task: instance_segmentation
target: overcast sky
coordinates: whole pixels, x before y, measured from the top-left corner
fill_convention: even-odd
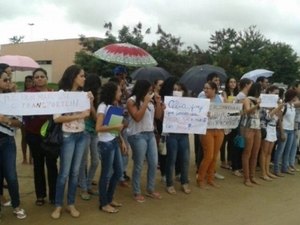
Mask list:
[[[300,55],[300,0],[187,0],[113,0],[107,1],[99,0],[0,0],[0,44],[9,43],[9,37],[25,35],[24,42],[48,39],[76,38],[81,34],[88,36],[104,37],[104,23],[111,21],[113,25],[113,32],[116,36],[118,30],[124,25],[132,27],[140,21],[145,29],[150,27],[153,34],[145,40],[154,40],[157,26],[159,23],[165,31],[181,38],[183,42],[189,45],[198,44],[203,50],[207,49],[210,36],[216,31],[225,28],[233,28],[237,31],[243,30],[252,25],[257,25],[258,30],[267,38],[274,42],[280,41],[291,45],[294,50]]]

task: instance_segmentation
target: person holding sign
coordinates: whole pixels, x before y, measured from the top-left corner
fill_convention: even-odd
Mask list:
[[[206,135],[200,135],[200,139],[203,150],[203,159],[198,170],[198,179],[197,181],[200,188],[206,189],[206,184],[205,179],[207,179],[207,184],[208,184],[214,187],[220,187],[214,180],[214,175],[216,168],[216,164],[219,152],[223,141],[224,135],[224,129],[207,129]],[[206,98],[210,99],[210,102],[219,103],[223,103],[218,95],[218,88],[215,82],[208,81],[204,86],[204,91]]]
[[[261,123],[262,127],[266,130],[266,136],[262,141],[260,157],[261,178],[260,176],[260,178],[266,181],[271,181],[272,179],[277,177],[275,175],[271,173],[269,168],[270,166],[271,156],[274,146],[275,143],[277,139],[277,129],[276,129],[278,122],[279,118],[281,118],[281,111],[284,105],[285,104],[281,103],[277,106],[279,107],[271,108],[263,108],[261,114],[262,115],[261,119]],[[266,93],[269,94],[279,94],[279,89],[277,86],[273,85],[268,88],[267,89]]]
[[[242,101],[243,105],[243,114],[241,120],[241,132],[245,139],[245,147],[242,154],[242,163],[244,179],[244,184],[249,187],[253,187],[253,184],[260,184],[255,177],[255,172],[257,163],[257,159],[260,147],[261,141],[261,130],[259,108],[260,110],[260,101],[259,97],[261,92],[261,87],[259,83],[253,83],[250,88],[247,97]]]
[[[162,108],[161,97],[158,95],[153,93],[151,83],[145,80],[138,80],[133,88],[132,95],[127,102],[127,106],[130,117],[128,127],[128,140],[132,149],[133,159],[133,171],[132,180],[134,199],[138,202],[144,202],[146,198],[141,194],[140,179],[145,157],[148,165],[147,184],[147,191],[146,196],[156,199],[161,199],[161,194],[155,191],[155,179],[158,157],[158,153],[154,131],[154,118],[161,118],[162,114]]]
[[[176,191],[174,187],[173,175],[176,162],[178,162],[180,170],[180,180],[182,191],[186,194],[190,194],[191,190],[188,185],[189,181],[188,182],[189,160],[189,139],[188,134],[184,133],[168,133],[166,136],[166,145],[167,149],[166,162],[166,191],[170,194],[176,194]],[[175,96],[179,97],[186,96],[186,92],[184,92],[184,87],[178,83],[178,79],[174,77],[169,77],[164,83],[160,92],[162,99],[166,96]]]
[[[100,97],[100,104],[97,110],[97,115],[96,130],[98,133],[99,142],[98,143],[98,150],[101,161],[101,173],[99,183],[99,195],[100,209],[105,212],[110,213],[117,213],[119,210],[115,207],[121,207],[122,204],[112,200],[117,185],[123,173],[121,152],[126,153],[126,145],[121,135],[120,134],[124,127],[123,120],[123,110],[117,106],[121,98],[122,93],[120,86],[113,82],[109,82],[102,86]],[[121,141],[121,150],[120,152],[119,141]]]
[[[31,153],[33,158],[34,180],[36,198],[35,204],[38,206],[43,206],[45,203],[45,198],[47,195],[47,182],[48,184],[48,197],[51,204],[54,204],[55,200],[55,193],[57,176],[58,172],[57,165],[57,156],[50,155],[46,153],[42,146],[43,140],[40,132],[41,128],[46,121],[52,117],[52,115],[33,115],[29,116],[23,116],[23,120],[26,137],[26,140],[30,148]],[[28,92],[48,92],[52,91],[48,86],[48,79],[46,70],[39,68],[35,70],[34,69],[33,74],[34,86],[26,91]],[[47,173],[45,173],[45,164],[47,169]]]
[[[77,190],[79,170],[82,159],[87,142],[87,138],[84,132],[85,128],[85,124],[84,120],[90,115],[90,109],[84,110],[86,111],[62,114],[55,114],[53,117],[55,123],[62,123],[63,141],[60,151],[60,166],[56,184],[55,208],[51,215],[52,219],[59,219],[61,215],[62,211],[64,196],[65,185],[68,180],[67,210],[73,218],[77,218],[80,216],[80,212],[75,207],[76,190]],[[84,70],[80,67],[76,65],[72,65],[66,69],[59,83],[59,89],[65,91],[82,91],[85,81],[85,77]],[[89,99],[91,106],[93,103],[94,97],[89,91],[87,94],[87,100]]]
[[[221,168],[227,169],[231,169],[232,156],[233,148],[233,140],[237,132],[237,130],[236,129],[230,130],[226,129],[228,130],[225,130],[225,134],[221,149],[221,157],[220,155],[221,161]],[[222,92],[223,98],[225,103],[233,103],[235,99],[235,98],[239,92],[237,84],[236,79],[232,77],[230,77],[226,80],[224,92]],[[226,147],[227,149],[227,158],[225,157],[226,153]]]
[[[0,181],[0,185],[1,193],[3,190],[3,178],[7,181],[8,188],[11,200],[11,205],[13,208],[13,214],[19,219],[25,219],[27,215],[26,216],[25,210],[20,207],[20,200],[19,187],[16,166],[16,146],[15,139],[16,129],[21,127],[22,123],[20,118],[0,114]],[[9,88],[9,77],[7,73],[3,71],[0,71],[0,94],[7,91]],[[1,212],[1,203],[0,205],[0,214]]]

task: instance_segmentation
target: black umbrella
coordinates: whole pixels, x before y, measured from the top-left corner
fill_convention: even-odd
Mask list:
[[[156,80],[161,79],[159,80],[164,80],[172,75],[167,71],[164,69],[160,67],[143,67],[134,71],[130,76],[132,79],[137,80],[147,80],[152,83]]]
[[[196,95],[200,93],[203,89],[205,82],[206,84],[207,75],[213,72],[217,73],[219,75],[221,82],[225,82],[227,76],[224,69],[220,67],[214,66],[208,64],[204,64],[204,65],[195,66],[191,68],[186,72],[183,75],[180,79],[180,82],[184,84],[188,90],[192,91]]]

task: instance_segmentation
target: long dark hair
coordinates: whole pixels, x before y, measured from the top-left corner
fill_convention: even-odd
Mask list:
[[[250,89],[249,90],[248,95],[249,97],[253,97],[258,98],[260,96],[261,92],[261,84],[259,83],[253,83]]]
[[[105,84],[104,84],[101,89],[100,94],[100,103],[105,103],[107,105],[112,105],[114,103],[118,86],[115,82],[109,82]]]
[[[58,84],[58,86],[60,90],[69,91],[72,89],[73,83],[75,79],[82,69],[79,65],[71,65],[65,70]],[[81,90],[81,88],[78,89]]]
[[[88,74],[86,78],[85,83],[83,89],[85,91],[91,91],[94,97],[94,99],[93,104],[96,109],[98,105],[100,100],[100,95],[99,97],[101,85],[101,81],[100,77],[96,74]]]
[[[166,79],[163,84],[160,91],[160,95],[162,99],[163,101],[165,96],[172,96],[173,94],[174,85],[178,83],[178,78],[176,77],[170,77]]]
[[[151,87],[151,83],[149,81],[145,80],[137,80],[133,88],[131,96],[136,96],[136,101],[135,103],[138,109],[140,106],[140,102],[144,100],[144,98],[148,92],[150,87]]]
[[[253,81],[247,78],[244,78],[239,81],[239,86],[241,92],[246,86],[247,85],[251,84]]]
[[[231,79],[234,79],[235,81],[237,80],[233,77],[229,77],[226,81],[225,85],[225,89],[224,90],[227,96],[230,96],[231,95],[231,91],[229,85]],[[239,92],[238,86],[236,83],[236,86],[233,91],[233,96],[236,96]]]

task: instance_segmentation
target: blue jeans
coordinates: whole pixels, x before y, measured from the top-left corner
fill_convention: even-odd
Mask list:
[[[62,147],[60,153],[60,167],[56,185],[56,194],[55,203],[56,207],[60,207],[63,205],[64,193],[65,185],[68,179],[68,185],[67,204],[72,206],[75,202],[76,192],[78,181],[79,170],[83,155],[86,145],[87,140],[86,135],[82,132],[75,133],[71,133],[63,132],[63,142]]]
[[[292,143],[290,154],[288,158],[288,166],[290,166],[294,167],[295,165],[296,156],[297,152],[297,139],[298,141],[297,134],[298,130],[295,130],[295,135],[293,141],[293,145]]]
[[[158,154],[155,136],[153,132],[141,132],[141,133],[134,135],[128,137],[128,140],[131,146],[132,150],[132,155],[134,164],[133,167],[132,179],[133,191],[134,194],[141,194],[140,181],[142,171],[145,158],[146,158],[148,166],[147,175],[147,191],[150,193],[154,192],[155,188],[155,180],[157,165],[158,158]]]
[[[173,176],[177,155],[179,158],[181,173],[180,180],[182,185],[188,183],[188,178],[189,160],[190,156],[189,155],[189,142],[188,135],[186,134],[170,134],[167,136],[166,143],[167,148],[166,169],[166,179],[167,187],[172,186],[173,186]]]
[[[82,190],[86,191],[90,190],[92,185],[92,181],[95,175],[97,168],[99,164],[99,156],[97,147],[98,139],[97,134],[96,134],[85,132],[86,134],[87,142],[85,150],[83,156],[80,168],[79,177],[79,186],[80,186]],[[90,151],[90,160],[91,158],[90,166],[91,167],[87,168],[88,162],[88,154]]]
[[[19,207],[20,204],[19,187],[17,176],[16,165],[16,147],[15,140],[13,136],[8,136],[4,137],[0,137],[0,167],[2,180],[0,181],[3,182],[3,178],[5,178],[7,182],[9,194],[11,199],[11,203],[13,208]]]
[[[279,165],[281,161],[282,163],[281,170],[282,172],[286,172],[288,171],[289,163],[289,157],[291,150],[292,145],[294,140],[295,135],[293,134],[295,133],[294,130],[284,130],[284,133],[286,137],[286,140],[282,142],[279,142],[275,152],[274,159],[274,173],[279,173]]]
[[[98,150],[101,157],[101,171],[99,183],[99,199],[100,207],[104,207],[112,202],[114,193],[119,180],[122,175],[121,158],[121,152],[119,148],[118,140],[116,138],[111,141],[105,142],[98,141]]]

